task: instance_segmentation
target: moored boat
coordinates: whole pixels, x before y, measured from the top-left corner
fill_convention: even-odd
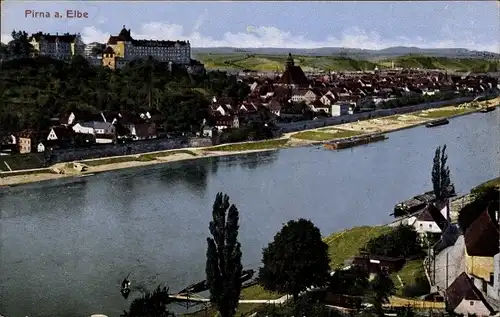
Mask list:
[[[371,143],[384,140],[388,138],[387,136],[380,134],[375,135],[360,137],[352,137],[354,138],[340,140],[329,143],[324,144],[324,148],[332,150],[343,149],[352,147]]]
[[[481,113],[485,113],[490,112],[495,110],[497,106],[487,106],[489,107],[485,107],[480,110]]]
[[[443,119],[441,119],[435,120],[426,124],[426,127],[431,128],[429,127],[433,127],[449,124],[449,120],[445,118]]]

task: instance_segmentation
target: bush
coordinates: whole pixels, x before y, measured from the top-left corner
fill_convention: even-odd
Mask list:
[[[406,225],[400,225],[392,231],[388,233],[372,239],[367,244],[366,249],[370,254],[382,256],[406,258],[412,256],[419,255],[422,250],[420,244],[419,237],[414,227]]]
[[[430,286],[428,281],[426,277],[424,276],[418,276],[412,284],[405,285],[402,291],[403,296],[408,297],[416,297],[424,295],[429,293],[430,291]]]

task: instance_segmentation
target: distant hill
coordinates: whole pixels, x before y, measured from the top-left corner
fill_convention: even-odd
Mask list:
[[[388,57],[379,56],[378,58],[371,58],[347,57],[339,55],[306,55],[291,51],[296,64],[301,66],[304,71],[367,71],[374,70],[376,66],[379,70],[394,67],[408,68],[437,69],[450,71],[469,72],[493,72],[500,71],[500,64],[499,60],[474,58],[457,58],[416,55],[408,55]],[[286,52],[269,54],[263,54],[247,52],[234,52],[230,53],[218,52],[203,53],[198,51],[193,53],[195,59],[202,61],[207,69],[232,70],[250,70],[267,72],[277,71],[282,72],[288,55],[288,49]]]
[[[316,56],[342,55],[347,57],[354,58],[370,59],[375,58],[385,58],[401,56],[410,54],[414,54],[438,57],[463,58],[477,58],[500,59],[500,54],[491,52],[481,51],[476,51],[460,48],[424,49],[416,47],[409,47],[400,46],[396,47],[392,47],[379,50],[371,50],[351,48],[329,47],[310,49],[269,48],[243,48],[225,47],[203,48],[192,48],[192,52],[206,54],[210,53],[214,54],[225,54],[240,53],[272,55],[278,55],[291,53],[295,55]]]

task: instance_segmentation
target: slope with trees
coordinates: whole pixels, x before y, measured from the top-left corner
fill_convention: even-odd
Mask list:
[[[147,110],[158,110],[164,119],[166,130],[189,131],[196,129],[207,115],[209,101],[208,96],[229,97],[240,100],[250,92],[248,86],[238,82],[234,76],[229,76],[223,72],[212,72],[201,75],[190,75],[185,68],[174,65],[170,71],[169,66],[151,58],[133,61],[122,69],[114,71],[107,68],[89,65],[88,61],[80,56],[76,56],[70,61],[62,61],[44,57],[31,57],[26,32],[14,32],[13,39],[3,50],[10,58],[3,60],[0,65],[0,125],[4,130],[17,131],[25,129],[38,130],[48,128],[51,124],[50,118],[61,116],[75,110],[87,111],[118,110],[128,110],[136,112]]]

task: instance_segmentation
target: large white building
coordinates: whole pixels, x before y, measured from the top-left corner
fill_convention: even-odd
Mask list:
[[[113,68],[119,68],[127,62],[136,59],[151,57],[162,62],[170,62],[182,65],[189,65],[191,62],[191,47],[189,41],[169,41],[147,40],[137,40],[132,38],[130,29],[126,30],[125,25],[118,36],[110,36],[107,43],[107,47],[104,52],[103,61],[103,65]]]
[[[69,59],[75,55],[83,55],[85,47],[85,45],[82,40],[80,34],[71,34],[67,33],[60,35],[57,32],[55,35],[51,34],[45,34],[41,32],[30,35],[29,41],[38,55],[47,56],[52,58],[64,60],[65,59]]]

